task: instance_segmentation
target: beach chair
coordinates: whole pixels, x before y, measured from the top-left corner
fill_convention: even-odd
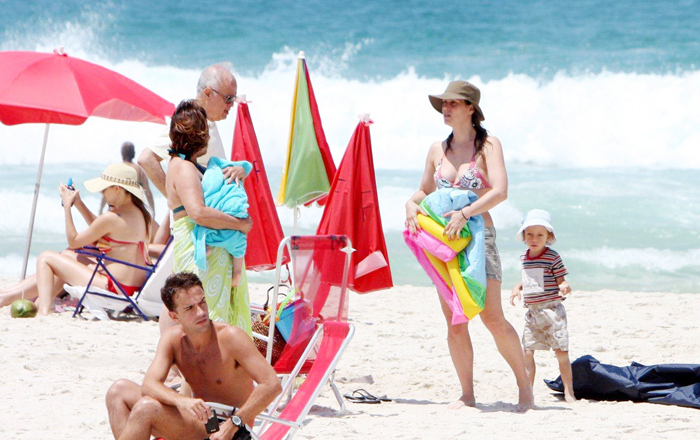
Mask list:
[[[347,281],[350,268],[351,255],[353,251],[349,237],[336,235],[315,235],[311,236],[293,236],[283,239],[278,249],[273,299],[278,297],[281,281],[282,260],[289,257],[289,267],[292,295],[278,315],[276,300],[270,301],[270,316],[279,316],[279,320],[270,318],[268,335],[263,335],[254,332],[253,336],[267,341],[267,359],[279,375],[289,375],[299,366],[298,374],[306,374],[310,372],[321,341],[317,338],[313,339],[314,333],[326,322],[346,322],[348,314]],[[276,326],[285,337],[286,344],[276,361],[272,363],[272,341]],[[334,381],[333,372],[331,373],[329,384],[339,404],[341,411],[345,411],[345,403]],[[310,350],[300,366],[298,362],[307,349]]]
[[[294,368],[283,382],[283,390],[267,412],[256,417],[259,422],[253,430],[253,438],[263,440],[290,440],[303,425],[312,406],[326,383],[330,384],[337,364],[342,356],[354,334],[355,329],[353,325],[345,321],[326,320],[315,332]],[[320,340],[320,345],[315,354],[315,359],[308,372],[305,380],[281,412],[277,414],[277,410],[284,396],[293,389],[297,378],[315,349],[316,345]],[[220,414],[231,415],[232,407],[208,401],[208,405]]]
[[[149,317],[158,317],[162,309],[163,305],[160,295],[160,290],[164,284],[167,277],[172,274],[173,260],[173,254],[172,237],[170,237],[163,251],[154,264],[145,266],[133,264],[109,257],[95,248],[85,248],[76,250],[75,252],[95,259],[97,264],[87,286],[76,286],[64,285],[64,290],[78,300],[73,317],[79,316],[86,307],[96,318],[103,320],[109,320],[108,311],[121,312],[130,307],[139,316],[145,320],[149,320]],[[113,277],[105,264],[108,261],[129,266],[146,272],[146,278],[140,290],[132,296],[127,295],[120,283]],[[113,280],[115,285],[119,292],[115,293],[91,285],[97,271],[102,271]]]

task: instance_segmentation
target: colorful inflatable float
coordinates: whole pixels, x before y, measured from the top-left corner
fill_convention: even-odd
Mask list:
[[[484,308],[486,288],[484,234],[484,223],[481,215],[470,218],[458,238],[450,241],[443,234],[444,229],[449,220],[444,214],[451,211],[460,209],[474,202],[478,198],[472,191],[449,188],[444,188],[431,193],[420,205],[429,216],[418,214],[418,221],[421,228],[416,234],[412,234],[407,230],[403,233],[405,241],[437,289],[452,311],[452,325],[464,323],[478,315]]]

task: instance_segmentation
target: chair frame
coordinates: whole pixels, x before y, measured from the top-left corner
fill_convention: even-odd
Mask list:
[[[120,260],[110,257],[95,247],[86,247],[77,249],[73,252],[96,259],[97,263],[90,279],[86,286],[83,294],[76,306],[73,317],[81,314],[84,308],[83,303],[88,294],[95,295],[114,300],[128,303],[138,315],[146,321],[149,321],[148,317],[137,304],[139,298],[144,287],[150,278],[156,271],[163,257],[173,241],[172,235],[166,243],[166,246],[153,265],[142,266]],[[146,271],[146,277],[139,290],[133,297],[128,295],[120,282],[114,277],[106,266],[105,261],[113,262],[140,270]],[[89,290],[96,274],[101,270],[111,279],[119,292],[115,294],[108,295],[100,292]]]
[[[286,237],[281,241],[278,250],[275,274],[274,290],[272,298],[275,299],[270,302],[270,316],[276,316],[277,310],[277,300],[279,293],[281,273],[285,251],[288,248],[290,252],[290,260],[289,264],[293,264],[291,257],[291,244],[293,240],[303,236],[294,235]],[[350,268],[352,252],[354,252],[350,238],[343,235],[330,235],[327,237],[345,239],[346,247],[340,250],[346,252],[346,256],[341,288],[339,314],[343,307],[347,293],[347,280]],[[272,344],[268,342],[273,340],[275,325],[275,319],[270,319],[269,331],[267,337],[268,344],[266,358],[269,363],[271,363],[272,355]],[[290,272],[292,290],[296,286],[294,278],[294,270]],[[314,235],[308,237],[323,237]],[[262,335],[256,334],[258,337]],[[341,401],[341,405],[345,404]]]

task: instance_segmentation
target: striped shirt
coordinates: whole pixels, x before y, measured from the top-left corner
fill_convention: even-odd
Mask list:
[[[557,278],[569,275],[558,253],[550,248],[546,247],[544,252],[540,255],[534,258],[529,258],[529,250],[524,251],[521,255],[522,271],[522,292],[524,305],[535,304],[560,299],[562,299],[556,279]]]

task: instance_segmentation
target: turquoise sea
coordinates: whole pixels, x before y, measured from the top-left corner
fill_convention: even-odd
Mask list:
[[[450,133],[427,101],[427,93],[440,93],[451,78],[467,79],[481,88],[486,128],[502,140],[510,181],[508,200],[493,211],[504,268],[504,289],[518,281],[518,255],[523,247],[513,238],[523,213],[535,207],[551,211],[559,239],[555,247],[567,264],[573,289],[700,292],[700,35],[700,1],[643,2],[561,1],[399,1],[365,2],[307,1],[163,2],[58,0],[53,2],[0,0],[0,50],[50,50],[62,45],[67,53],[119,71],[174,102],[193,95],[200,68],[219,61],[232,61],[237,73],[240,93],[246,93],[274,194],[278,190],[287,140],[297,52],[305,51],[326,134],[334,157],[338,164],[361,112],[369,112],[375,122],[371,129],[381,211],[395,284],[426,285],[430,283],[401,241],[404,202],[418,186],[428,145]],[[130,139],[140,151],[163,128],[153,124],[120,123],[95,118],[78,127],[51,126],[32,254],[65,246],[63,219],[56,186],[70,176],[78,184],[100,172],[107,163],[119,160],[118,145]],[[41,125],[0,127],[0,276],[19,276],[43,132]],[[301,232],[313,232],[320,218],[320,209],[302,210]],[[218,125],[225,145],[231,145],[234,117]],[[292,213],[284,207],[278,210],[286,231],[291,233]],[[165,213],[164,199],[157,199],[157,216]],[[87,196],[88,203],[97,208],[98,198]]]

